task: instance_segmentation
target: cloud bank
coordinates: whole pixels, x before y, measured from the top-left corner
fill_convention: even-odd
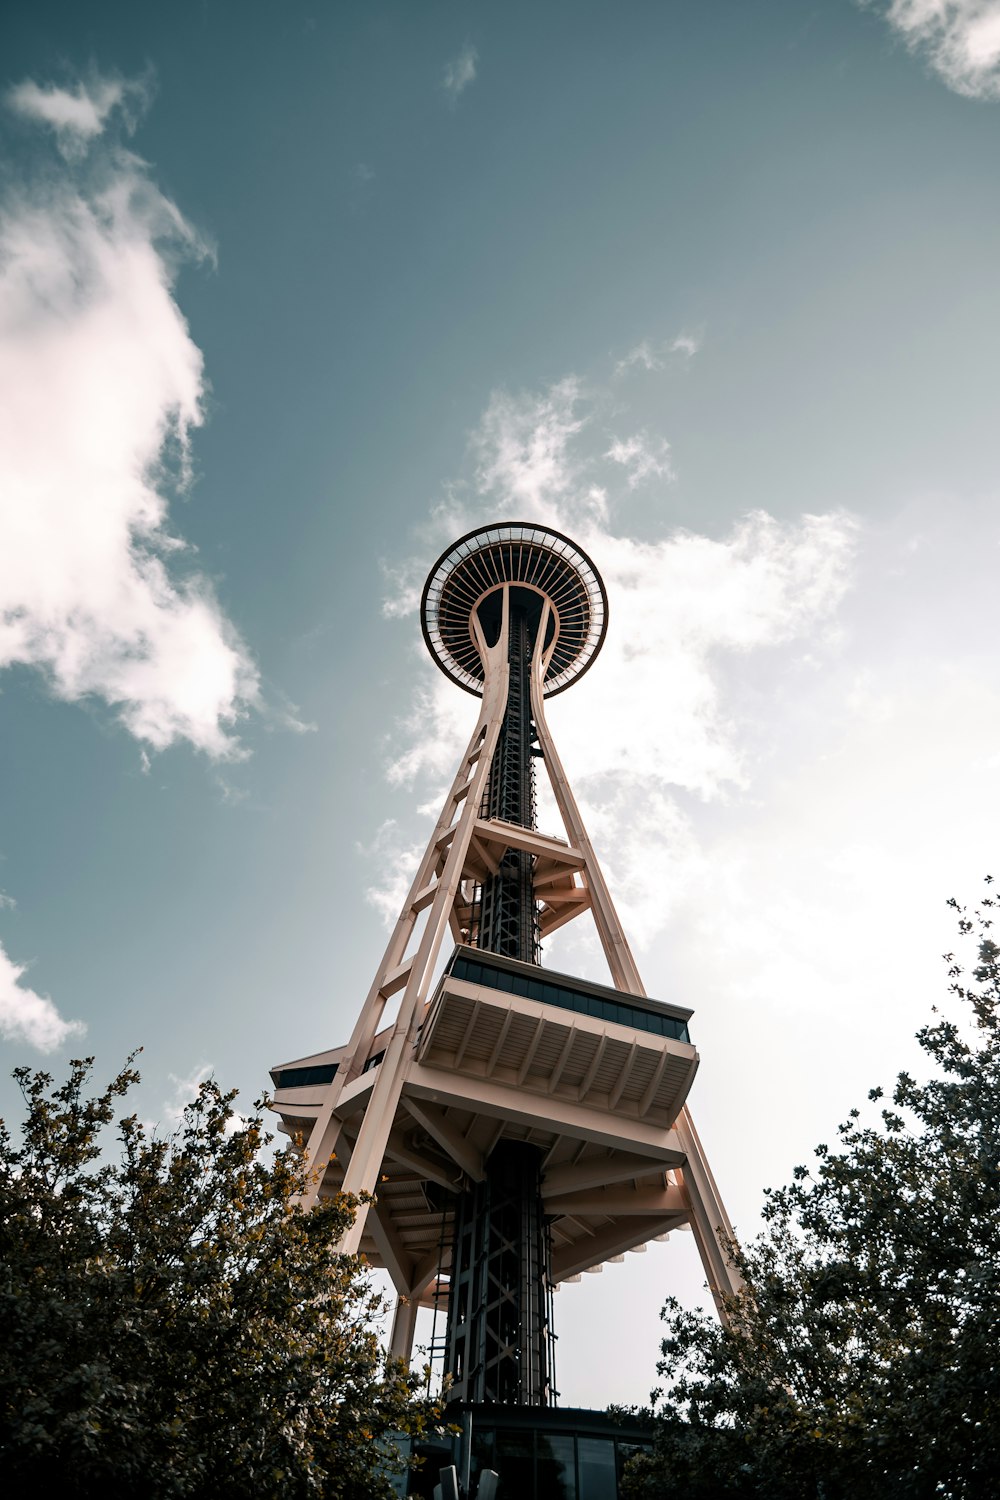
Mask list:
[[[37,993],[22,983],[26,968],[13,962],[0,943],[0,1034],[8,1041],[26,1043],[44,1052],[53,1051],[73,1036],[84,1032],[84,1025],[77,1021],[67,1022],[62,1019],[56,1007],[48,997]]]
[[[205,384],[202,358],[171,292],[179,263],[208,253],[204,242],[152,180],[146,165],[114,138],[143,95],[143,86],[99,79],[67,90],[25,81],[6,95],[10,110],[55,132],[62,159],[46,160],[33,176],[2,188],[0,242],[0,546],[0,668],[20,663],[42,671],[54,695],[64,700],[97,699],[112,707],[128,730],[153,750],[184,740],[218,760],[241,753],[233,729],[258,700],[257,670],[204,575],[191,565],[191,551],[168,525],[168,497],[190,483],[189,439],[202,420]]]
[[[984,100],[1000,100],[1000,0],[892,0],[888,7],[880,6],[889,25],[911,51],[923,58],[949,88],[966,97]]]
[[[599,667],[551,705],[552,724],[631,929],[639,942],[651,941],[670,917],[662,881],[650,879],[651,860],[671,870],[698,857],[681,799],[687,795],[706,803],[742,792],[751,780],[754,753],[729,683],[732,660],[782,650],[801,656],[835,637],[835,618],[852,579],[858,526],[844,511],[779,521],[761,511],[744,516],[715,538],[672,528],[656,539],[638,540],[615,520],[639,480],[669,482],[668,443],[647,434],[605,446],[602,397],[570,377],[539,393],[495,392],[470,439],[471,480],[451,488],[426,525],[421,547],[427,557],[478,524],[503,518],[540,522],[570,534],[594,560],[609,589],[610,627]],[[412,705],[392,738],[387,774],[392,785],[421,788],[433,808],[468,731],[469,703],[429,664],[414,689]],[[390,823],[379,834],[379,865],[395,873],[370,890],[370,899],[387,920],[396,914],[403,876],[419,852],[410,829]],[[398,616],[416,608],[423,563],[392,574],[386,612]],[[555,828],[555,813],[540,785],[540,819]]]

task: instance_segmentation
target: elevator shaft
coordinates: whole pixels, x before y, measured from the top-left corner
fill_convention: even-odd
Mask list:
[[[453,1378],[450,1399],[476,1402],[544,1406],[552,1402],[550,1247],[541,1194],[541,1150],[525,1142],[504,1140],[495,1147],[487,1164],[485,1180],[460,1195],[456,1204],[448,1322],[448,1368]]]
[[[527,608],[514,597],[511,601],[509,631],[509,685],[507,706],[484,800],[483,815],[529,828],[535,828],[535,786],[532,748],[534,736],[530,699],[530,670],[534,636]],[[532,875],[532,856],[524,851],[507,850],[498,871],[484,879],[479,896],[479,919],[476,946],[533,964],[539,961],[538,922]]]

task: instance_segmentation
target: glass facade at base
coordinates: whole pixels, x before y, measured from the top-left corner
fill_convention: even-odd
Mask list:
[[[476,1500],[480,1475],[489,1470],[498,1474],[497,1500],[619,1500],[622,1476],[629,1456],[652,1448],[652,1430],[637,1418],[577,1409],[497,1406],[463,1404],[449,1407],[448,1419],[462,1424],[462,1433],[449,1443],[418,1445],[416,1452],[424,1462],[402,1482],[398,1493],[431,1500],[442,1467],[456,1465],[463,1500]]]

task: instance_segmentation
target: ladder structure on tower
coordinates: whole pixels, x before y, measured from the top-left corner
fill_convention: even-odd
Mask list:
[[[591,560],[565,536],[540,526],[504,523],[463,536],[435,564],[420,608],[426,644],[443,672],[480,701],[470,739],[348,1042],[272,1069],[282,1129],[302,1141],[311,1173],[309,1200],[341,1191],[368,1195],[341,1247],[387,1269],[398,1295],[391,1351],[409,1359],[418,1306],[447,1304],[445,1360],[455,1401],[545,1407],[555,1402],[551,1292],[560,1284],[680,1227],[691,1227],[719,1310],[741,1284],[724,1248],[734,1235],[685,1102],[699,1062],[688,1031],[690,1009],[648,998],[546,721],[545,704],[591,666],[604,640],[608,616],[605,588]],[[596,925],[613,984],[592,982],[541,967],[540,946],[552,932],[587,913]],[[558,835],[535,827],[535,782],[547,773],[563,827]]]

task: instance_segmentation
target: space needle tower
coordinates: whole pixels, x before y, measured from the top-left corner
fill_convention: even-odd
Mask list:
[[[699,1062],[689,1034],[690,1008],[648,998],[546,721],[546,699],[569,689],[593,664],[605,639],[609,610],[603,582],[590,558],[566,536],[541,526],[502,523],[460,537],[433,566],[423,593],[420,617],[428,650],[444,674],[478,701],[472,733],[348,1042],[272,1069],[281,1128],[302,1140],[311,1173],[310,1199],[340,1191],[368,1195],[341,1247],[387,1269],[398,1295],[391,1350],[409,1359],[419,1305],[446,1304],[444,1364],[452,1379],[451,1400],[485,1406],[551,1407],[556,1401],[551,1294],[559,1285],[685,1225],[692,1230],[718,1307],[740,1284],[723,1246],[732,1229],[685,1103]],[[613,983],[598,983],[541,966],[541,947],[550,934],[587,913],[594,920]],[[547,775],[562,824],[558,834],[536,828],[536,779]]]

